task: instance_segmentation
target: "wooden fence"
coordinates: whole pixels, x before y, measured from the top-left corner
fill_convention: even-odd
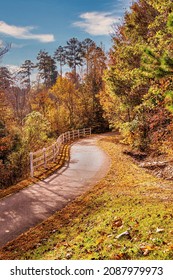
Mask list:
[[[63,145],[64,144],[79,138],[82,137],[86,137],[90,135],[91,135],[91,128],[82,128],[84,129],[80,129],[66,132],[60,135],[57,139],[55,143],[54,143],[50,146],[39,150],[35,152],[30,152],[30,174],[32,178],[34,175],[34,171],[41,166],[44,166],[44,168],[47,168],[47,163],[51,161],[55,161],[57,156],[60,154],[61,149]]]

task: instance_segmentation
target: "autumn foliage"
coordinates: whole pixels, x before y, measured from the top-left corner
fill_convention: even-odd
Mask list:
[[[0,183],[1,187],[7,186],[26,176],[28,172],[28,156],[29,152],[45,146],[56,139],[58,135],[65,131],[85,127],[92,127],[93,132],[102,132],[112,129],[120,132],[122,142],[129,145],[134,149],[147,152],[165,153],[172,157],[173,141],[173,22],[173,13],[172,0],[138,0],[132,4],[130,10],[125,13],[123,21],[120,25],[114,27],[114,31],[112,35],[112,45],[109,55],[105,52],[102,43],[99,47],[94,41],[88,38],[81,42],[76,38],[72,38],[67,41],[65,46],[58,46],[53,55],[40,49],[35,64],[28,59],[22,64],[18,73],[12,73],[5,67],[0,67],[0,101],[1,106],[0,121],[0,164],[1,168]],[[8,46],[0,49],[0,57],[8,51]],[[36,80],[32,83],[32,74],[35,70],[37,74]]]
[[[105,91],[100,92],[100,100],[105,112],[105,116],[109,119],[110,126],[119,130],[123,137],[123,142],[129,144],[133,147],[144,151],[150,150],[154,150],[159,153],[168,145],[170,149],[172,145],[172,132],[173,122],[172,118],[173,108],[173,41],[172,33],[173,19],[172,0],[161,0],[140,0],[133,3],[130,11],[125,14],[123,24],[115,28],[112,38],[113,44],[110,54],[110,60],[109,67],[104,76],[105,84]]]
[[[102,46],[98,46],[90,39],[86,39],[82,42],[75,38],[68,40],[66,46],[62,47],[58,47],[53,56],[50,55],[45,51],[40,50],[37,56],[37,63],[35,64],[29,60],[24,61],[17,73],[12,73],[5,67],[0,67],[0,98],[1,104],[0,127],[1,136],[0,141],[0,164],[1,168],[0,183],[1,188],[13,184],[17,181],[28,176],[29,168],[29,152],[34,151],[48,145],[58,137],[62,133],[69,130],[92,126],[94,131],[102,130],[103,131],[108,128],[108,124],[103,117],[103,111],[99,102],[98,93],[103,87],[102,75],[106,67],[106,56]],[[32,83],[32,72],[37,70],[37,79]],[[68,72],[63,73],[63,66],[68,67]]]

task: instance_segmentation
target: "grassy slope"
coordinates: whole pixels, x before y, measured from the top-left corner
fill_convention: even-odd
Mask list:
[[[0,250],[0,258],[3,259],[173,259],[173,183],[156,178],[148,174],[141,168],[134,164],[130,158],[122,153],[124,146],[118,144],[118,140],[114,137],[109,136],[100,141],[99,145],[109,154],[112,160],[111,169],[105,178],[88,192],[71,203],[67,207],[56,213],[43,223],[23,234]],[[128,230],[128,234],[118,238],[116,236]]]

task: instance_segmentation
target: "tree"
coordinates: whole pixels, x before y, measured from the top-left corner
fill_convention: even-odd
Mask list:
[[[25,62],[21,65],[19,73],[20,74],[22,79],[22,83],[26,89],[30,90],[31,86],[31,75],[32,71],[35,67],[34,63],[31,62],[31,60],[25,60]]]
[[[98,98],[99,93],[103,88],[103,79],[102,79],[104,71],[106,68],[106,57],[104,52],[102,48],[95,45],[96,44],[91,44],[87,54],[87,72],[84,81],[84,85],[83,90],[85,89],[86,90],[88,94],[88,98],[90,97],[91,102],[90,107],[91,105],[91,113],[92,125],[96,127],[96,128],[100,130],[101,129],[103,130],[107,128],[107,122],[104,120],[103,115],[103,111],[100,104],[99,97]]]
[[[9,101],[5,92],[1,91],[0,92],[0,171],[1,169],[0,176],[0,187],[4,187],[13,183],[15,178],[19,175],[19,173],[15,174],[16,167],[12,165],[10,158],[12,156],[13,152],[17,150],[20,145],[20,141],[18,131],[17,122],[16,124],[14,113],[11,106],[10,107]],[[19,161],[17,163],[20,167]]]
[[[66,52],[66,59],[67,63],[72,70],[76,75],[76,67],[78,66],[82,66],[83,62],[83,51],[81,42],[76,38],[71,38],[68,42],[67,40],[67,45],[65,46]]]
[[[59,46],[57,50],[55,52],[54,56],[55,60],[59,62],[60,68],[60,76],[62,76],[62,67],[65,65],[66,61],[66,52],[64,47]]]
[[[6,43],[2,43],[1,41],[0,46],[0,58],[2,58],[4,54],[6,54],[9,50],[11,48],[11,44]]]
[[[23,130],[23,141],[25,141],[27,145],[29,150],[35,151],[35,150],[39,149],[40,145],[42,145],[46,142],[48,138],[48,134],[50,131],[50,124],[46,118],[40,113],[36,111],[33,111],[25,117],[24,121]]]
[[[37,58],[38,62],[37,65],[39,72],[40,77],[42,78],[46,87],[47,88],[51,87],[55,82],[57,77],[56,64],[54,59],[46,52],[41,50],[38,55]]]
[[[0,67],[0,90],[3,91],[8,91],[9,88],[13,85],[13,81],[12,76],[10,72],[7,67]]]
[[[91,60],[91,55],[93,48],[97,47],[96,46],[95,42],[89,38],[87,38],[83,41],[82,42],[82,47],[84,55],[84,58],[86,62],[86,72],[88,76],[89,73],[89,64]]]
[[[66,122],[66,127],[67,131],[70,128],[75,128],[77,125],[77,119],[80,118],[78,114],[79,113],[78,100],[79,102],[78,92],[76,89],[75,85],[67,76],[65,77],[58,77],[56,82],[54,86],[52,87],[51,92],[56,100],[56,104],[59,114],[61,114],[62,110],[64,115],[59,115],[59,120],[61,118],[65,120],[62,122]]]
[[[172,87],[172,39],[171,28],[172,22],[171,18],[172,8],[172,1],[160,0],[138,0],[132,4],[130,11],[126,12],[123,24],[116,28],[113,38],[113,45],[110,54],[110,60],[109,67],[104,76],[106,85],[105,90],[100,96],[102,104],[111,124],[122,132],[125,141],[133,146],[144,150],[156,144],[158,149],[159,142],[161,143],[160,139],[166,137],[171,120],[170,115],[165,108],[165,93],[169,90],[169,103],[170,101],[170,91]]]

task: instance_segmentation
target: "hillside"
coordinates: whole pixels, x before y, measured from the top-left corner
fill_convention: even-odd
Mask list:
[[[39,52],[35,44],[28,46],[28,51],[34,49],[37,54],[32,62],[28,57],[19,67],[22,57],[18,57],[18,67],[0,66],[0,199],[6,196],[25,188],[59,170],[69,158],[69,147],[70,139],[75,140],[74,131],[84,130],[84,137],[87,128],[93,134],[109,132],[111,136],[106,136],[97,143],[110,157],[112,164],[108,174],[99,183],[42,223],[23,234],[0,250],[0,258],[7,259],[173,259],[173,91],[173,0],[132,0],[129,9],[123,1],[115,0],[116,4],[106,5],[104,0],[100,0],[98,6],[99,12],[85,12],[80,18],[96,28],[83,29],[84,33],[79,33],[79,38],[64,38],[63,42],[58,41],[47,50],[42,46]],[[16,39],[16,30],[28,30],[2,21],[0,33],[8,35]],[[11,48],[18,45],[7,43],[3,37],[0,41],[0,59],[12,55]],[[110,48],[106,49],[105,45],[109,36],[107,27],[112,27]],[[124,5],[124,16],[119,20],[119,9],[114,8]],[[11,200],[8,205],[10,210],[1,213],[5,216],[14,211]],[[58,29],[58,18],[56,13],[52,27]],[[105,37],[105,42],[97,41],[101,33]],[[54,186],[56,190],[62,182],[56,182]],[[65,25],[61,30],[61,35],[66,32]],[[33,36],[33,40],[40,40],[40,36]],[[93,166],[87,162],[86,169]],[[84,38],[85,33],[93,36]],[[20,45],[21,53],[25,44]],[[57,13],[59,10],[50,5]],[[96,5],[95,1],[90,1],[92,5]],[[92,34],[96,29],[100,33]],[[17,218],[21,219],[20,210]],[[107,5],[109,11],[104,11]],[[64,132],[67,138],[64,142]],[[29,34],[32,35],[32,26]],[[28,210],[25,204],[24,211]],[[73,8],[79,8],[77,4]],[[82,27],[86,27],[83,21]],[[96,156],[98,162],[100,156]]]
[[[173,221],[172,216],[173,186],[173,182],[157,178],[147,172],[142,168],[135,164],[131,157],[123,153],[127,148],[127,146],[119,143],[119,136],[109,136],[99,141],[99,145],[104,149],[111,158],[112,164],[107,176],[99,183],[85,194],[81,196],[62,210],[56,213],[47,220],[36,227],[31,229],[27,232],[8,244],[0,250],[0,258],[3,259],[112,259],[173,259]]]

